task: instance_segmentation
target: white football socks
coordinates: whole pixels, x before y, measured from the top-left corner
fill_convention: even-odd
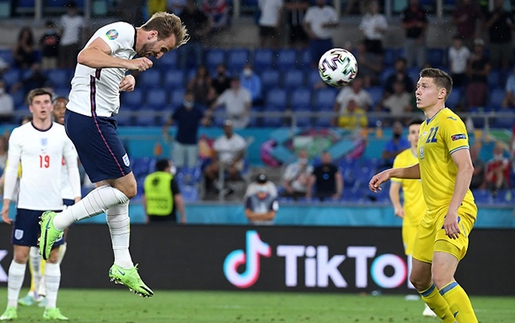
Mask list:
[[[45,269],[44,279],[46,292],[46,308],[52,308],[56,307],[57,297],[59,287],[61,278],[61,274],[60,267],[59,263],[52,263],[46,262]]]
[[[125,202],[125,203],[113,206],[108,209],[106,213],[107,221],[110,230],[112,245],[114,253],[114,263],[123,268],[132,268],[133,264],[129,250],[130,238],[130,219],[128,215],[128,211],[129,201]]]
[[[17,307],[18,303],[18,299],[23,282],[26,268],[26,264],[22,264],[16,263],[13,259],[9,267],[8,278],[8,302],[7,306]]]
[[[39,290],[41,285],[42,275],[41,264],[42,258],[39,252],[39,248],[37,247],[30,247],[30,249],[29,264],[31,268],[31,272],[34,285],[34,290],[36,293],[36,295],[39,294]]]
[[[117,205],[128,202],[129,198],[119,190],[108,185],[104,185],[94,189],[81,200],[77,203],[65,209],[54,218],[53,225],[59,230],[63,230],[74,222],[78,221],[82,219],[103,213],[110,208]]]

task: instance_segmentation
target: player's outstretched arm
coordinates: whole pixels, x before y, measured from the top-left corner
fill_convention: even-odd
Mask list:
[[[388,169],[377,174],[373,176],[369,183],[369,189],[373,192],[377,193],[381,189],[380,185],[388,180],[393,177],[399,178],[410,179],[420,179],[420,173],[419,164],[417,164],[412,166],[404,168],[394,168]]]

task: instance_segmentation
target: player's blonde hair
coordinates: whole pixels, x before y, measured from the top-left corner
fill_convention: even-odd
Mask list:
[[[27,101],[28,105],[32,105],[32,103],[35,97],[37,96],[44,95],[48,95],[52,100],[53,93],[46,89],[42,88],[37,88],[30,91],[27,96]]]
[[[190,36],[189,36],[185,25],[183,25],[181,19],[176,15],[172,13],[162,12],[155,12],[152,16],[148,21],[143,24],[140,28],[146,31],[156,30],[158,33],[158,40],[169,38],[173,34],[176,39],[176,43],[174,48],[177,48],[184,44],[189,40]]]
[[[420,73],[420,78],[424,77],[431,78],[433,79],[438,88],[445,88],[446,90],[446,95],[445,99],[447,99],[450,94],[452,90],[453,84],[452,78],[449,75],[449,74],[442,70],[435,68],[424,68]]]

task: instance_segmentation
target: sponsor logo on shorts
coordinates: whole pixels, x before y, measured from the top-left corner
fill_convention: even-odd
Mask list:
[[[106,36],[109,40],[113,40],[117,39],[119,34],[118,34],[117,30],[113,29],[111,29],[106,32]]]
[[[129,158],[127,154],[125,154],[122,158],[122,159],[124,163],[127,167],[130,166],[130,162]]]
[[[14,233],[14,235],[15,239],[19,240],[23,238],[24,234],[24,231],[20,229],[16,229]]]

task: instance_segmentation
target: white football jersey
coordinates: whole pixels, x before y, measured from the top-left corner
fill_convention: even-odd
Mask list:
[[[94,69],[81,64],[77,64],[74,76],[71,82],[72,88],[69,97],[68,109],[77,113],[91,117],[94,110],[98,116],[108,117],[117,113],[120,105],[119,94],[119,86],[127,70],[124,68],[110,68]],[[111,49],[111,56],[124,59],[132,59],[136,54],[134,49],[136,38],[136,30],[134,26],[124,22],[116,22],[105,26],[97,30],[87,43],[86,47],[93,41],[99,38],[105,41]]]
[[[58,210],[63,208],[62,195],[63,160],[70,164],[77,173],[75,177],[79,177],[77,165],[77,153],[73,144],[66,134],[63,126],[54,122],[48,130],[44,131],[38,130],[30,123],[15,128],[10,136],[8,156],[9,162],[8,168],[17,170],[20,162],[22,169],[17,207],[22,209],[39,210]],[[15,186],[7,182],[8,178],[6,178],[4,197],[11,200]],[[80,192],[80,185],[74,189]],[[7,191],[8,186],[14,188]]]
[[[69,173],[64,156],[63,155],[62,161],[62,165],[61,169],[62,169],[61,179],[62,195],[62,199],[66,199],[73,200],[75,199],[75,195],[73,190],[72,189],[71,184],[69,178]]]

